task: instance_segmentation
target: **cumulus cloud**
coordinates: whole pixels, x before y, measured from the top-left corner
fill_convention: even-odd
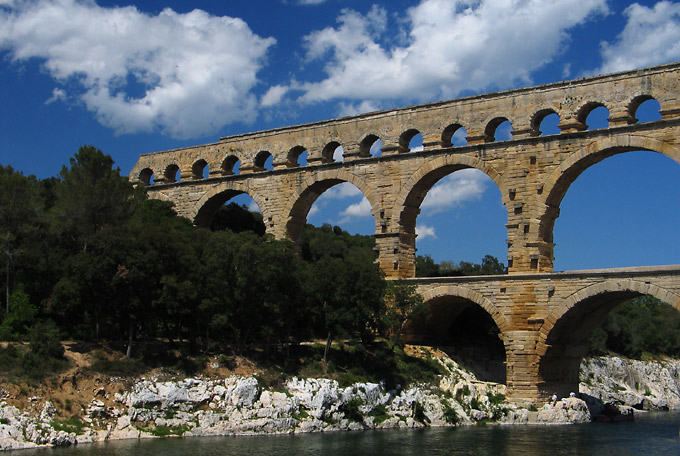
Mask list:
[[[354,197],[362,194],[361,190],[352,184],[347,182],[343,182],[331,188],[322,194],[321,198],[336,199],[342,199],[350,197]]]
[[[452,208],[464,203],[477,200],[481,197],[485,190],[486,184],[490,179],[482,172],[478,170],[468,169],[464,169],[451,174],[439,181],[428,193],[420,207],[427,216],[448,209]]]
[[[46,100],[45,104],[50,104],[57,101],[62,101],[67,99],[68,97],[65,91],[61,89],[57,88],[55,88],[54,90],[53,88],[52,96],[47,100]]]
[[[432,227],[425,225],[417,225],[415,231],[416,229],[416,234],[420,240],[424,239],[428,237],[435,239],[437,238],[434,227]]]
[[[272,106],[280,103],[285,94],[289,91],[289,88],[283,85],[276,85],[269,88],[267,92],[263,95],[260,102],[261,106],[266,107]]]
[[[651,8],[634,3],[625,9],[624,14],[627,18],[626,26],[613,43],[601,42],[601,52],[603,59],[603,64],[595,73],[606,73],[650,66],[680,60],[680,4],[667,1],[662,1],[657,3]]]
[[[8,52],[14,62],[36,58],[42,60],[45,70],[68,91],[68,96],[77,96],[101,123],[121,133],[159,130],[174,137],[187,138],[215,132],[231,122],[251,121],[256,117],[258,102],[252,91],[257,82],[256,74],[263,64],[267,51],[276,41],[271,38],[262,38],[253,33],[245,22],[237,18],[213,16],[199,9],[182,15],[168,8],[155,16],[142,13],[134,7],[103,8],[92,1],[64,0],[30,0],[23,2],[4,2],[8,7],[0,11],[0,49]]]
[[[350,205],[339,215],[343,216],[343,221],[356,217],[362,217],[371,216],[371,207],[369,201],[364,197],[360,202]]]
[[[375,101],[369,100],[364,100],[357,104],[353,103],[349,103],[341,102],[339,105],[338,115],[341,117],[348,116],[354,116],[360,114],[381,110],[379,103],[378,105]]]
[[[549,2],[542,0],[424,0],[408,10],[405,18],[404,41],[386,41],[387,13],[385,9],[375,6],[365,15],[349,9],[344,9],[338,19],[338,25],[313,32],[305,37],[306,56],[309,60],[324,59],[326,78],[317,82],[299,83],[296,88],[303,91],[300,100],[314,102],[340,98],[371,100],[406,98],[421,100],[439,97],[449,98],[467,90],[478,91],[491,88],[505,88],[518,83],[530,82],[530,73],[555,59],[568,39],[567,30],[607,11],[606,0],[564,0]]]

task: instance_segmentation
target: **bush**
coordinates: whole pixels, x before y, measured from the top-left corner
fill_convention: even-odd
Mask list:
[[[448,403],[444,401],[443,406],[444,410],[443,411],[443,415],[446,422],[450,424],[455,424],[458,422],[458,418],[456,410]]]
[[[363,415],[359,408],[363,405],[363,400],[358,397],[354,397],[342,406],[340,407],[340,411],[342,411],[347,419],[351,421],[359,422],[363,422]]]

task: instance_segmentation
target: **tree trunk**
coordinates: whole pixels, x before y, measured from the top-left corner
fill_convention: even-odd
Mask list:
[[[131,359],[132,355],[132,350],[134,335],[134,330],[135,324],[134,320],[130,320],[128,333],[128,345],[126,355],[126,359]]]
[[[332,342],[333,339],[332,332],[329,330],[325,347],[323,361],[325,367],[327,364],[328,356]]]

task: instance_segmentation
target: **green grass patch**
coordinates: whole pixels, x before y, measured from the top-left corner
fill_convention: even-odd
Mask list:
[[[80,417],[74,415],[68,419],[59,421],[56,420],[51,422],[50,424],[53,429],[57,431],[63,431],[69,433],[74,433],[77,435],[82,435],[85,424]]]
[[[156,426],[148,431],[154,436],[161,437],[176,436],[180,436],[189,431],[191,429],[187,426],[166,426],[160,425],[162,426]]]

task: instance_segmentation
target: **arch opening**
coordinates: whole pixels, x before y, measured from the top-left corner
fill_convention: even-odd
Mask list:
[[[632,342],[633,351],[635,343],[640,344],[640,349],[637,353],[642,356],[643,347],[662,347],[668,340],[660,340],[659,334],[663,334],[673,339],[671,352],[680,352],[680,337],[676,334],[680,326],[680,312],[652,295],[659,289],[653,286],[646,290],[639,291],[633,290],[644,288],[640,286],[621,287],[619,283],[604,287],[610,290],[590,295],[576,303],[559,318],[539,345],[539,389],[542,395],[547,398],[556,393],[560,397],[568,397],[569,393],[579,391],[579,384],[581,380],[581,363],[584,357],[612,352],[608,344],[624,344]],[[611,324],[611,316],[616,316],[614,324],[624,326],[632,325],[636,328],[608,328],[614,337],[637,337],[637,341],[620,341],[607,339],[607,326]],[[624,356],[631,356],[631,353],[615,353]],[[541,353],[541,345],[545,349]]]
[[[192,165],[192,179],[204,179],[209,177],[209,168],[208,164],[205,159],[201,159],[197,161]]]
[[[154,184],[155,182],[155,176],[153,170],[150,168],[146,168],[141,171],[140,172],[138,177],[139,181],[143,183],[145,186],[149,186]]]
[[[308,165],[308,151],[302,146],[294,146],[288,153],[288,167],[299,167]]]
[[[226,157],[223,162],[221,168],[222,175],[226,176],[229,175],[236,175],[240,174],[240,169],[241,163],[239,159],[235,155],[231,155]]]
[[[661,107],[658,101],[650,96],[643,96],[635,99],[631,105],[631,112],[633,117],[636,121],[638,123],[657,121],[662,119],[661,112],[660,114]]]
[[[214,231],[228,229],[235,232],[252,231],[260,235],[264,234],[266,229],[263,220],[261,211],[258,205],[251,196],[242,191],[236,190],[226,190],[215,195],[208,199],[198,212],[194,220],[194,224],[200,227],[209,228]]]
[[[535,135],[542,136],[560,134],[561,130],[558,126],[561,120],[558,114],[550,109],[539,112],[535,117],[533,125],[532,124],[532,129]]]
[[[338,179],[326,179],[314,183],[303,192],[293,206],[287,228],[287,236],[295,242],[300,242],[305,225],[338,227],[350,234],[371,235],[375,232],[375,222],[373,217],[371,205],[360,189],[348,182]]]
[[[382,156],[382,141],[377,135],[370,134],[361,141],[359,149],[359,153],[360,157],[375,157]]]
[[[452,124],[445,128],[442,134],[442,147],[454,147],[467,145],[467,132],[465,128],[459,124]]]
[[[325,146],[322,152],[322,162],[325,163],[341,162],[344,161],[344,150],[342,146],[336,141],[332,141]]]
[[[435,298],[429,301],[430,309],[430,315],[428,319],[419,325],[411,325],[407,327],[404,337],[409,343],[421,343],[431,345],[435,345],[458,363],[473,372],[480,380],[501,383],[506,383],[506,353],[500,330],[496,323],[483,307],[468,299],[459,296],[448,295]]]
[[[464,263],[479,264],[488,254],[502,263],[507,255],[506,233],[507,212],[502,203],[502,195],[497,185],[490,177],[480,170],[462,165],[445,165],[426,174],[410,191],[402,208],[399,221],[401,231],[413,239],[413,245],[404,247],[412,249],[415,264],[435,263],[442,267],[433,272],[428,268],[415,269],[415,276],[439,275],[442,270],[463,270]]]
[[[422,147],[423,139],[422,134],[418,130],[414,129],[410,129],[401,134],[399,139],[400,151],[403,152],[414,152],[418,151],[423,150],[423,145]]]
[[[486,142],[495,142],[508,140],[512,139],[512,125],[508,119],[504,117],[498,117],[489,122],[485,130]]]
[[[680,255],[680,248],[676,240],[680,225],[680,165],[669,157],[649,151],[630,151],[610,149],[592,157],[585,158],[580,165],[571,171],[572,175],[564,177],[562,187],[549,204],[554,207],[559,207],[559,211],[552,211],[555,215],[552,233],[542,233],[550,242],[555,241],[554,256],[554,270],[567,270],[676,264]]]
[[[166,169],[164,173],[165,182],[168,183],[180,182],[181,178],[181,174],[178,165],[174,164],[170,164]]]
[[[255,171],[269,171],[273,170],[273,156],[267,151],[260,151],[256,156],[254,161]]]
[[[609,110],[604,104],[597,102],[592,102],[585,105],[578,116],[579,121],[583,124],[583,129],[588,130],[600,129],[609,127]]]

